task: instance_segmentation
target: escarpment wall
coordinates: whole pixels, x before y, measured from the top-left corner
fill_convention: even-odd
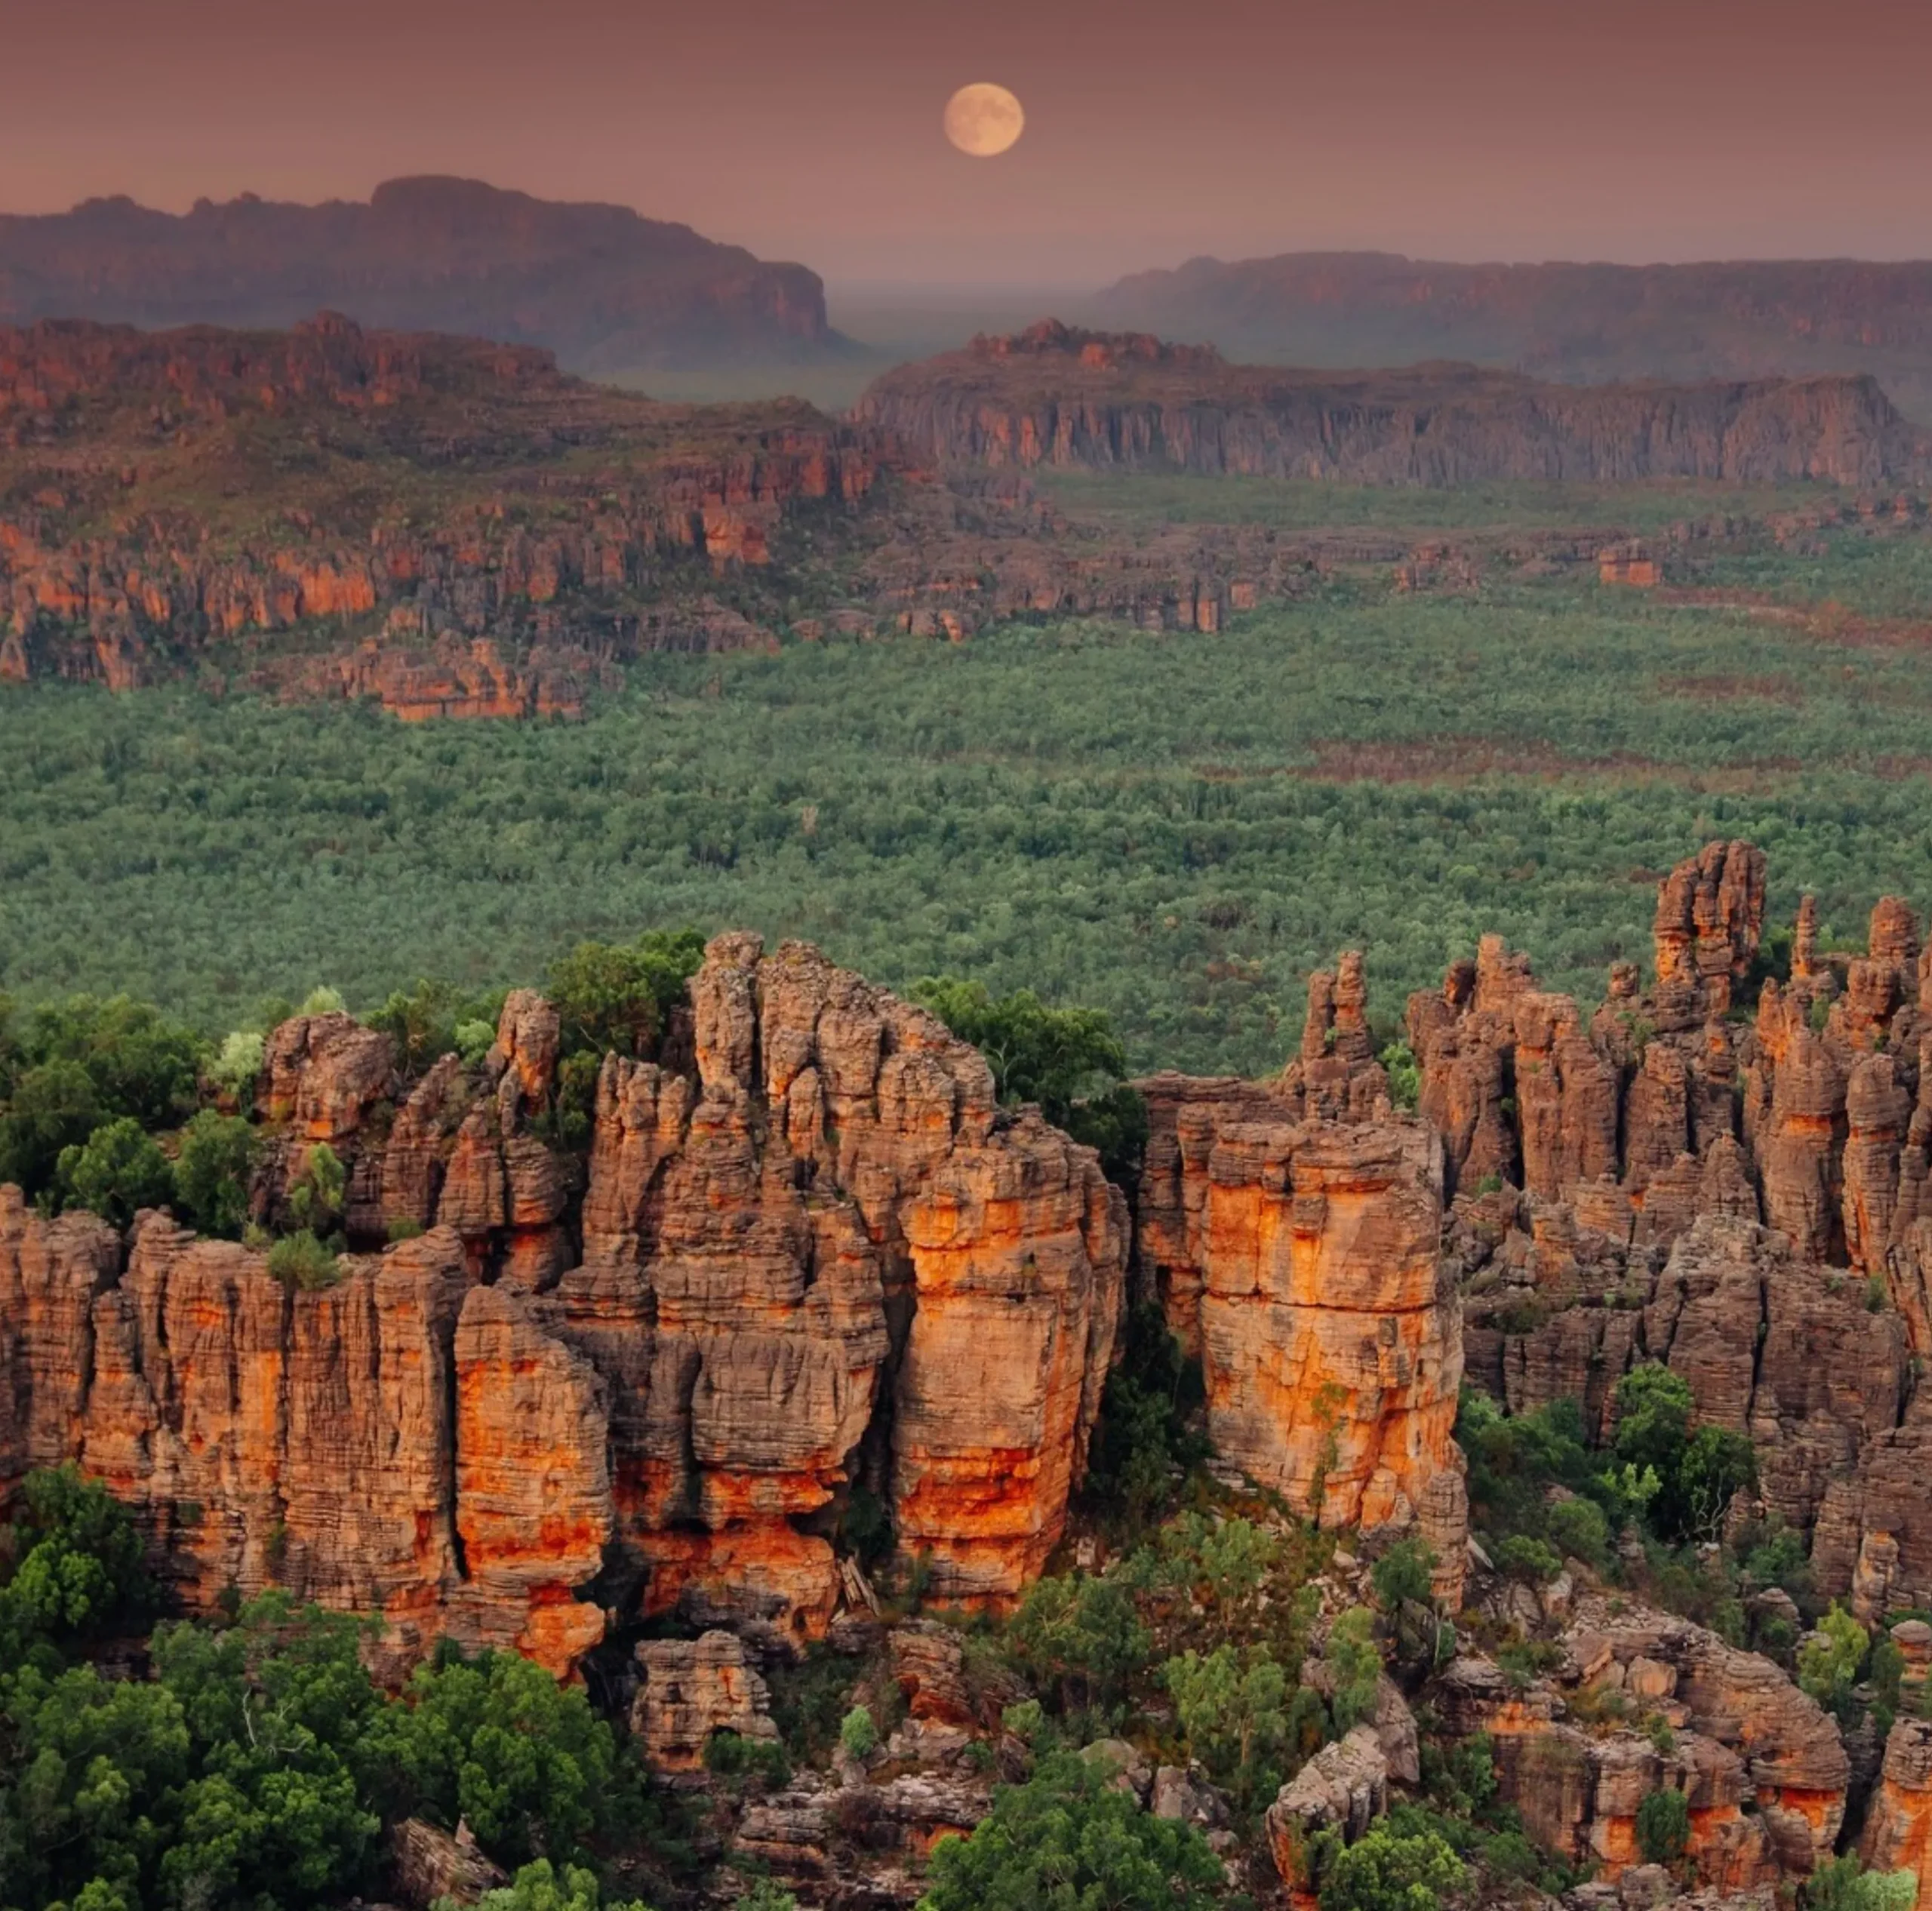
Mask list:
[[[83,678],[120,690],[195,663],[210,648],[325,620],[353,641],[325,656],[278,660],[278,687],[306,696],[380,696],[403,715],[534,714],[580,702],[583,679],[614,660],[656,650],[725,650],[771,640],[743,616],[713,602],[678,602],[668,586],[712,567],[764,566],[786,520],[814,507],[857,504],[876,478],[875,448],[799,404],[694,410],[589,385],[560,374],[547,352],[463,338],[372,331],[327,312],[278,334],[193,328],[162,334],[66,321],[0,331],[0,454],[31,476],[0,523],[0,679]],[[306,486],[262,466],[257,438],[300,445],[322,475]],[[205,494],[207,469],[223,467],[263,508],[238,520]],[[395,509],[371,506],[364,479],[346,489],[325,480],[345,460],[377,472]]]
[[[386,1039],[340,1014],[297,1018],[271,1039],[260,1084],[266,1155],[254,1194],[260,1218],[281,1219],[316,1146],[343,1159],[351,1241],[426,1229],[381,1252],[346,1256],[338,1283],[308,1292],[272,1278],[263,1254],[143,1215],[129,1245],[85,1214],[47,1221],[0,1189],[0,1487],[35,1466],[76,1460],[134,1506],[163,1571],[194,1608],[266,1585],[382,1617],[398,1663],[441,1635],[516,1648],[562,1672],[618,1620],[670,1612],[797,1637],[821,1632],[841,1597],[838,1519],[860,1488],[891,1508],[902,1547],[925,1557],[938,1597],[998,1603],[1017,1596],[1059,1540],[1114,1352],[1128,1250],[1125,1205],[1087,1151],[1032,1113],[998,1109],[985,1061],[931,1018],[793,943],[767,957],[753,937],[715,941],[672,1033],[687,1066],[609,1057],[599,1078],[580,1252],[568,1223],[571,1164],[540,1139],[559,1054],[558,1019],[539,996],[514,993],[481,1069],[446,1057],[401,1094]]]
[[[863,394],[854,414],[928,457],[996,466],[1065,466],[1440,486],[1507,479],[1613,482],[1675,476],[1764,482],[1814,479],[1856,485],[1923,466],[1926,453],[1873,378],[1847,374],[1672,385],[1549,385],[1515,374],[1444,362],[1377,372],[1297,371],[1228,364],[1209,347],[1171,346],[1145,334],[1091,333],[1046,321],[1008,337],[977,339],[969,348],[890,371]]]

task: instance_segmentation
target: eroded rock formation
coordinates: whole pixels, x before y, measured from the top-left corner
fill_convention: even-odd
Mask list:
[[[192,1606],[275,1581],[300,1596],[380,1615],[398,1663],[445,1633],[567,1668],[620,1618],[667,1612],[792,1639],[823,1631],[842,1595],[835,1533],[855,1491],[883,1500],[942,1598],[999,1604],[1020,1592],[1058,1541],[1113,1354],[1128,1250],[1125,1205],[1087,1151],[1038,1117],[998,1109],[986,1062],[937,1022],[795,943],[766,957],[754,937],[714,942],[681,1017],[688,1065],[609,1057],[600,1077],[579,1255],[568,1214],[571,1166],[534,1131],[554,1091],[559,1027],[541,997],[512,993],[489,1056],[473,1071],[447,1057],[403,1094],[387,1041],[340,1015],[298,1018],[274,1033],[260,1085],[267,1141],[257,1200],[278,1214],[320,1146],[343,1162],[347,1232],[372,1246],[400,1222],[420,1237],[344,1260],[335,1283],[306,1291],[271,1277],[264,1254],[143,1216],[129,1248],[85,1214],[48,1222],[0,1190],[0,1482],[73,1458],[135,1506],[159,1562]]]
[[[1521,1813],[1526,1829],[1546,1848],[1612,1880],[1640,1862],[1635,1817],[1643,1797],[1666,1786],[1685,1793],[1690,1817],[1689,1859],[1700,1881],[1721,1890],[1742,1891],[1802,1878],[1832,1851],[1844,1819],[1849,1763],[1835,1723],[1767,1659],[1734,1648],[1691,1622],[1595,1594],[1584,1599],[1561,1639],[1561,1660],[1552,1675],[1523,1689],[1486,1658],[1461,1658],[1441,1675],[1438,1697],[1446,1725],[1457,1734],[1486,1731],[1493,1746],[1500,1795]],[[1652,1716],[1670,1727],[1669,1734],[1637,1728]],[[1600,1723],[1607,1698],[1625,1723]]]
[[[1210,1432],[1219,1454],[1323,1522],[1392,1531],[1420,1528],[1438,1556],[1438,1590],[1453,1599],[1460,1584],[1467,1511],[1460,1457],[1451,1437],[1463,1364],[1460,1296],[1440,1263],[1443,1156],[1439,1137],[1423,1122],[1393,1119],[1382,1069],[1371,1060],[1349,1002],[1355,989],[1321,974],[1311,984],[1310,1025],[1302,1055],[1273,1087],[1163,1076],[1143,1083],[1151,1128],[1140,1199],[1138,1266],[1183,1345],[1202,1357]],[[1359,981],[1358,958],[1341,971]]]

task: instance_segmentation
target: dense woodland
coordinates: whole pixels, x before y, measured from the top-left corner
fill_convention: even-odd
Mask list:
[[[920,641],[793,645],[774,655],[648,659],[581,724],[403,726],[371,708],[213,700],[186,688],[115,697],[91,688],[0,685],[0,986],[25,999],[128,989],[217,1035],[325,983],[364,1008],[425,974],[481,989],[529,979],[580,937],[740,925],[808,940],[888,985],[945,972],[1109,1011],[1135,1068],[1265,1070],[1300,1025],[1303,979],[1345,946],[1365,949],[1377,1013],[1384,1021],[1489,929],[1531,950],[1547,982],[1594,997],[1611,959],[1643,956],[1657,875],[1712,835],[1748,835],[1770,854],[1774,920],[1814,889],[1827,925],[1852,936],[1878,892],[1932,897],[1931,716],[1918,642],[1907,632],[1829,638],[1805,626],[1560,582],[1494,586],[1473,596],[1395,596],[1380,580],[1342,580],[1312,600],[1256,612],[1217,637],[1082,625],[1008,628],[955,648]],[[1919,589],[1921,545],[1847,543],[1836,555],[1788,562],[1780,588],[1882,614]],[[1760,588],[1768,561],[1734,559]]]

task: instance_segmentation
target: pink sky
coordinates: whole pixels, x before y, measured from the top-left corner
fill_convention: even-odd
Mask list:
[[[1200,0],[1181,6],[1137,0],[738,0],[720,7],[608,0],[342,0],[327,8],[226,0],[17,0],[6,33],[9,85],[0,124],[0,210],[46,211],[112,192],[179,210],[199,195],[363,196],[380,178],[409,171],[460,172],[549,196],[612,199],[820,269],[830,279],[1082,285],[1204,251],[1236,257],[1300,248],[1376,248],[1451,257],[1932,257],[1932,6],[1924,0],[1804,1],[1637,0],[1612,9],[1566,0]],[[1027,137],[1001,161],[968,161],[943,144],[938,115],[952,87],[983,78],[1011,86],[1029,109]]]

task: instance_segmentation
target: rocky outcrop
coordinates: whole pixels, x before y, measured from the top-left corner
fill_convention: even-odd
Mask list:
[[[1734,1892],[1803,1879],[1832,1851],[1844,1820],[1850,1768],[1837,1726],[1767,1659],[1734,1648],[1693,1623],[1594,1594],[1584,1599],[1561,1642],[1563,1657],[1553,1675],[1524,1689],[1486,1659],[1460,1658],[1441,1676],[1437,1703],[1445,1726],[1457,1735],[1481,1731],[1491,1737],[1501,1798],[1518,1808],[1531,1836],[1565,1859],[1613,1880],[1639,1863],[1636,1815],[1645,1796],[1666,1787],[1685,1793],[1691,1827],[1687,1863],[1703,1885]],[[1635,1729],[1649,1717],[1661,1720],[1669,1733]]]
[[[557,1294],[565,1331],[626,1382],[614,1430],[623,1534],[652,1568],[652,1606],[821,1630],[840,1594],[833,1549],[821,1528],[857,1472],[893,1506],[901,1548],[928,1558],[936,1591],[954,1600],[1009,1599],[1038,1571],[1059,1536],[1112,1354],[1127,1254],[1125,1208],[1094,1159],[1037,1118],[1000,1113],[984,1061],[932,1019],[793,943],[766,958],[755,937],[717,940],[693,986],[697,1082],[649,1065],[608,1062],[599,1087],[582,1266]],[[654,1322],[641,1354],[630,1323]]]
[[[1920,1902],[1932,1888],[1932,1721],[1903,1715],[1895,1721],[1887,1740],[1879,1786],[1870,1805],[1857,1851],[1868,1871],[1911,1871],[1918,1880]]]
[[[776,1743],[779,1734],[770,1716],[768,1689],[743,1641],[730,1633],[712,1629],[694,1640],[641,1641],[634,1652],[640,1680],[630,1714],[632,1734],[642,1757],[657,1771],[688,1771],[702,1768],[704,1748],[713,1732],[729,1731],[744,1738]]]
[[[280,334],[197,329],[160,334],[63,320],[0,331],[0,458],[13,503],[0,518],[0,678],[81,677],[117,689],[206,666],[223,645],[221,669],[288,697],[377,697],[402,716],[568,714],[620,660],[651,651],[740,649],[776,641],[757,621],[710,595],[715,572],[766,569],[788,524],[814,518],[835,528],[871,491],[878,462],[872,445],[796,402],[735,409],[677,408],[563,376],[546,352],[456,337],[373,331],[328,312]],[[363,476],[341,490],[288,488],[263,475],[258,440],[343,447]],[[328,641],[291,647],[266,641],[300,628]],[[204,482],[211,470],[232,476],[225,492]],[[184,485],[203,501],[184,513]]]
[[[1273,1860],[1291,1904],[1304,1911],[1316,1903],[1319,1881],[1314,1861],[1314,1840],[1322,1833],[1338,1836],[1345,1845],[1356,1842],[1387,1809],[1390,1773],[1373,1727],[1358,1726],[1340,1741],[1321,1747],[1281,1790],[1266,1814],[1266,1829]]]
[[[402,1903],[417,1911],[429,1911],[438,1903],[473,1904],[488,1892],[508,1885],[509,1876],[482,1853],[464,1823],[454,1836],[420,1818],[411,1817],[398,1823],[390,1836],[389,1854],[392,1882]]]
[[[800,266],[761,262],[745,251],[616,205],[547,202],[466,179],[426,177],[391,180],[377,186],[369,201],[309,206],[244,197],[173,216],[119,198],[91,200],[63,214],[0,216],[0,320],[20,324],[40,317],[77,317],[158,326],[209,323],[256,328],[288,325],[324,302],[341,307],[367,325],[405,330],[463,332],[549,347],[579,370],[609,371],[823,352],[835,347],[818,277]]]
[[[1654,982],[1622,963],[1593,1014],[1537,988],[1527,961],[1491,937],[1435,992],[1412,997],[1407,1017],[1424,1112],[1442,1136],[1452,1203],[1443,1242],[1464,1292],[1469,1376],[1516,1411],[1574,1398],[1595,1436],[1608,1436],[1617,1380],[1638,1360],[1664,1360],[1690,1383],[1698,1418],[1747,1435],[1758,1455],[1758,1510],[1810,1539],[1820,1585],[1872,1617],[1932,1596],[1932,1435],[1918,1377],[1932,1344],[1924,1266],[1932,1237],[1924,1210],[1932,1128],[1918,922],[1903,900],[1880,899],[1863,956],[1820,953],[1814,906],[1801,909],[1787,977],[1767,976],[1761,949],[1766,866],[1749,845],[1715,842],[1660,885]],[[1727,1509],[1706,1509],[1713,1535]]]
[[[1200,1351],[1207,1385],[1209,1431],[1219,1454],[1324,1524],[1423,1532],[1438,1553],[1441,1592],[1453,1599],[1460,1585],[1467,1517],[1460,1457],[1451,1437],[1463,1364],[1459,1297],[1440,1269],[1443,1151],[1430,1128],[1390,1115],[1384,1077],[1346,1023],[1334,1039],[1334,979],[1321,974],[1312,983],[1309,1050],[1274,1088],[1160,1076],[1143,1084],[1151,1125],[1141,1192],[1139,1267],[1184,1346]],[[1372,1102],[1377,1114],[1354,1121],[1324,1116],[1323,1107],[1347,1108]]]
[[[855,1492],[872,1495],[948,1602],[1002,1604],[1022,1591],[1060,1540],[1112,1358],[1128,1254],[1126,1205],[1086,1150],[1028,1111],[998,1109],[985,1060],[932,1018],[793,943],[767,957],[756,937],[728,935],[712,944],[662,1060],[608,1057],[600,1077],[578,1254],[569,1211],[574,1167],[535,1131],[552,1106],[561,1044],[556,1014],[531,991],[509,996],[489,1054],[473,1070],[447,1057],[405,1092],[388,1042],[340,1014],[297,1018],[269,1039],[260,1104],[266,1123],[257,1205],[279,1214],[312,1152],[326,1143],[343,1163],[350,1239],[373,1245],[398,1221],[429,1230],[381,1252],[345,1256],[333,1285],[292,1288],[270,1276],[264,1254],[143,1215],[125,1257],[113,1232],[85,1214],[48,1222],[0,1189],[0,1497],[29,1468],[75,1459],[134,1506],[159,1565],[191,1607],[278,1583],[297,1596],[380,1616],[392,1664],[420,1654],[439,1635],[521,1651],[561,1673],[605,1636],[608,1620],[671,1614],[786,1642],[823,1632],[847,1592],[835,1537]]]
[[[968,349],[892,371],[867,389],[854,413],[930,458],[998,466],[1051,465],[1444,486],[1500,479],[1612,482],[1678,476],[1774,482],[1810,478],[1854,485],[1918,472],[1927,455],[1874,379],[1855,375],[1667,386],[1546,385],[1521,375],[1438,362],[1400,371],[1315,373],[1228,364],[1210,347],[1169,345],[1146,334],[1084,332],[1048,319],[1011,337],[977,338]]]

